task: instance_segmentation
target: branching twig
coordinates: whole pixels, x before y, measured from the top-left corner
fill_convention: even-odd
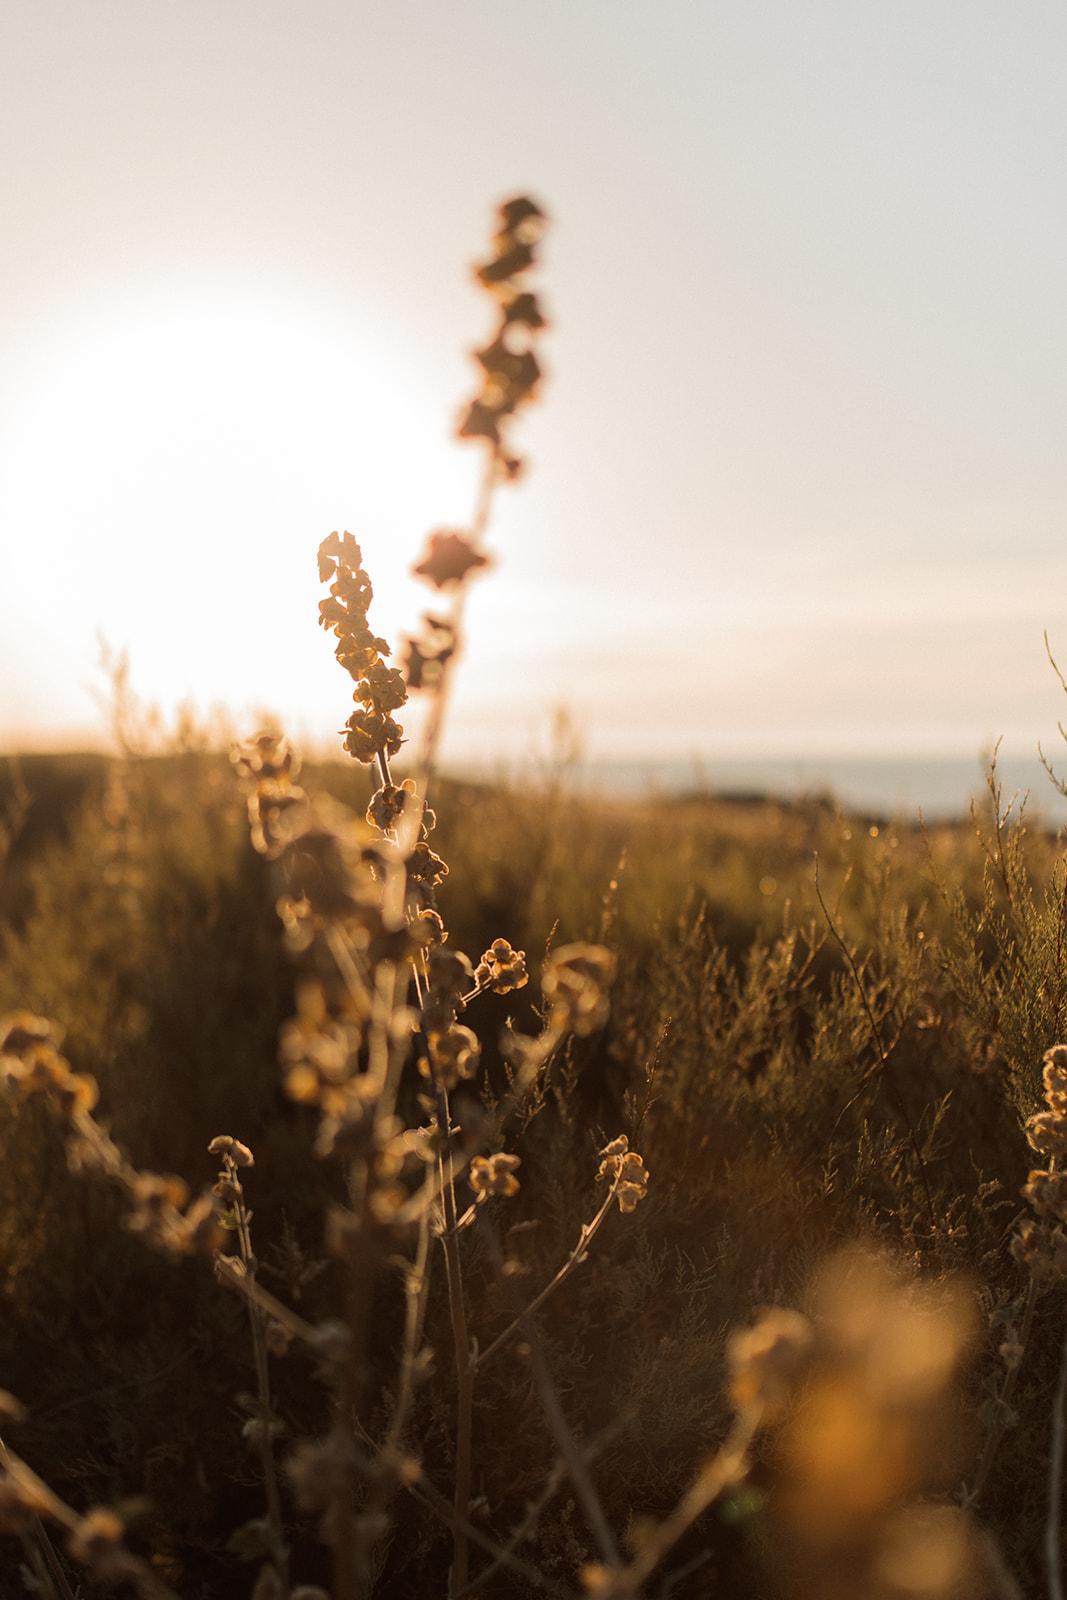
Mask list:
[[[518,1324],[529,1343],[532,1369],[540,1401],[557,1446],[565,1462],[578,1498],[608,1569],[618,1569],[621,1565],[617,1546],[587,1466],[586,1459],[568,1424],[545,1357],[536,1323],[529,1310],[520,1314]],[[498,1238],[482,1207],[479,1212],[479,1221],[498,1270],[502,1272],[503,1260]]]
[[[523,1325],[525,1319],[535,1314],[547,1300],[567,1279],[578,1265],[586,1259],[589,1246],[605,1219],[617,1195],[618,1185],[618,1179],[613,1184],[597,1212],[589,1223],[583,1224],[577,1243],[566,1260],[555,1275],[539,1293],[490,1344],[471,1359],[472,1371],[481,1365],[500,1349]]]

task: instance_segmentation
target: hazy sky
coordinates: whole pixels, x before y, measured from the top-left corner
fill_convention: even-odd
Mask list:
[[[380,592],[374,622],[395,639],[426,600],[405,574],[429,527],[462,521],[470,502],[478,452],[451,443],[450,425],[473,380],[466,351],[489,331],[489,315],[468,275],[499,197],[527,188],[553,213],[542,278],[553,316],[544,404],[522,426],[532,474],[502,501],[492,538],[500,563],[477,590],[452,725],[452,749],[524,751],[556,702],[567,702],[595,752],[971,751],[996,733],[1025,748],[1066,710],[1043,655],[1042,629],[1067,659],[1067,7],[1057,4],[626,0],[286,0],[4,0],[0,15],[0,748],[98,735],[96,635],[130,651],[135,684],[151,700],[226,701],[243,720],[270,706],[304,738],[339,728],[350,706],[344,680],[316,623],[316,544],[334,527],[357,533]]]

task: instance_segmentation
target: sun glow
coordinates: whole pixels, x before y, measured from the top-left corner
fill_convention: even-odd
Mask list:
[[[203,707],[222,700],[243,717],[270,707],[299,735],[324,733],[348,714],[344,682],[314,621],[320,593],[314,559],[317,542],[335,526],[356,530],[374,574],[376,625],[394,633],[414,620],[425,599],[406,574],[425,529],[469,503],[474,462],[448,438],[449,401],[413,357],[405,363],[403,330],[296,308],[279,295],[192,295],[173,289],[61,332],[9,390],[20,398],[0,412],[8,463],[0,489],[11,656],[26,669],[0,690],[0,719],[37,743],[59,742],[97,717],[90,700],[101,636],[130,654],[135,687],[166,711],[186,697]],[[70,660],[80,663],[81,678],[70,682]]]

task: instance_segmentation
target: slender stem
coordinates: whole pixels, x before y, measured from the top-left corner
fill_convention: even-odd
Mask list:
[[[559,1491],[567,1476],[566,1462],[560,1458],[550,1472],[540,1493],[528,1506],[525,1516],[502,1546],[498,1555],[472,1579],[456,1600],[462,1600],[480,1588],[505,1565],[506,1561],[535,1530],[544,1510]]]
[[[609,1567],[617,1568],[620,1563],[618,1550],[583,1454],[579,1448],[565,1416],[538,1337],[532,1321],[524,1315],[523,1324],[530,1340],[532,1366],[541,1404],[558,1448],[563,1456],[577,1495],[605,1562]]]
[[[402,1442],[408,1412],[414,1392],[414,1371],[422,1336],[429,1284],[429,1217],[420,1220],[418,1240],[415,1258],[406,1275],[406,1303],[405,1326],[396,1403],[386,1438],[380,1451],[388,1462]]]
[[[535,1319],[529,1312],[523,1312],[519,1322],[528,1340],[535,1383],[544,1413],[590,1527],[599,1546],[604,1561],[609,1568],[618,1570],[621,1564],[616,1544],[587,1465],[587,1461],[568,1424],[542,1347],[542,1343]],[[495,1229],[481,1207],[478,1218],[498,1271],[503,1269],[503,1256]]]
[[[326,930],[326,941],[343,980],[352,997],[360,1007],[369,1005],[369,991],[351,955],[341,927],[337,924],[328,924]]]
[[[260,1285],[258,1280],[237,1271],[233,1257],[223,1255],[216,1258],[216,1274],[220,1282],[242,1294],[257,1305],[272,1319],[277,1321],[291,1334],[312,1348],[318,1349],[319,1341],[316,1329]]]
[[[365,1163],[354,1162],[349,1179],[353,1213],[347,1243],[346,1312],[349,1346],[337,1387],[337,1420],[346,1441],[351,1441],[359,1426],[364,1397],[364,1377],[368,1327],[377,1265],[378,1237],[369,1208],[369,1182]],[[364,1587],[366,1549],[354,1516],[354,1484],[351,1473],[339,1474],[329,1513],[334,1557],[333,1600],[360,1600]]]
[[[435,1514],[444,1523],[455,1531],[461,1529],[473,1544],[484,1550],[503,1566],[523,1577],[536,1588],[565,1600],[572,1600],[571,1591],[549,1579],[535,1567],[519,1558],[512,1552],[506,1551],[469,1521],[459,1522],[446,1497],[421,1474],[417,1482],[406,1485],[412,1496]]]
[[[268,1356],[264,1334],[264,1314],[249,1296],[247,1303],[257,1382],[259,1414],[258,1446],[262,1469],[272,1558],[281,1586],[281,1600],[287,1600],[289,1591],[288,1550],[285,1538],[276,1465],[274,1458],[272,1426],[273,1417]],[[249,1211],[244,1202],[244,1192],[231,1157],[225,1156],[224,1167],[235,1189],[234,1211],[239,1251],[247,1277],[255,1278],[256,1265],[252,1245]]]
[[[595,1215],[588,1224],[583,1224],[577,1243],[566,1260],[555,1275],[529,1304],[485,1349],[471,1359],[472,1371],[487,1360],[513,1336],[522,1326],[524,1319],[536,1313],[547,1300],[585,1259],[589,1246],[605,1219],[616,1196],[618,1183],[616,1179]]]
[[[1064,1600],[1064,1593],[1061,1554],[1061,1529],[1065,1444],[1065,1404],[1067,1400],[1067,1338],[1065,1338],[1053,1411],[1052,1444],[1049,1478],[1049,1500],[1046,1526],[1045,1545],[1048,1570],[1050,1600]]]
[[[457,1235],[455,1194],[451,1152],[447,1145],[451,1129],[446,1093],[439,1085],[437,1094],[439,1128],[447,1146],[440,1159],[444,1224],[441,1241],[445,1256],[457,1389],[456,1454],[454,1497],[453,1561],[449,1593],[456,1595],[467,1586],[469,1568],[469,1547],[466,1529],[469,1513],[471,1474],[473,1405],[473,1372],[470,1361],[469,1337]]]
[[[469,583],[461,583],[458,588],[450,608],[448,619],[452,632],[452,653],[443,664],[440,677],[435,687],[427,721],[424,728],[417,767],[416,834],[422,811],[427,803],[453,675],[458,661],[463,619]],[[497,449],[488,449],[470,527],[471,543],[475,550],[481,545],[489,523],[493,494],[497,481]]]
[[[368,1031],[368,1059],[367,1068],[371,1082],[375,1084],[379,1100],[387,1087],[390,1074],[390,1026],[394,1007],[396,984],[396,964],[390,961],[381,961],[376,968],[370,1023]]]

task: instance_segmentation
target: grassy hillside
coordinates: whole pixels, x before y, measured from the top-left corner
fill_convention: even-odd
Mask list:
[[[1066,880],[1060,843],[1037,822],[998,824],[992,802],[975,824],[932,827],[842,814],[824,802],[793,806],[702,797],[617,804],[578,801],[555,779],[520,789],[442,783],[434,843],[452,869],[438,894],[454,945],[476,957],[498,935],[525,951],[535,977],[547,948],[585,939],[609,946],[619,961],[607,1027],[565,1045],[524,1107],[508,1146],[522,1158],[520,1193],[492,1206],[510,1271],[502,1278],[479,1228],[461,1232],[469,1324],[483,1348],[564,1261],[599,1204],[596,1150],[624,1131],[652,1174],[647,1199],[632,1216],[613,1211],[590,1252],[539,1314],[541,1337],[573,1431],[591,1448],[597,1490],[613,1526],[639,1543],[643,1520],[665,1515],[730,1425],[723,1380],[725,1339],[767,1305],[804,1306],[812,1271],[842,1242],[876,1240],[910,1273],[938,1283],[960,1274],[977,1318],[961,1397],[964,1457],[943,1463],[940,1490],[951,1500],[1002,1423],[1005,1328],[1018,1325],[1027,1281],[1007,1248],[1031,1156],[1021,1126],[1039,1103],[1041,1054],[1067,1032]],[[6,771],[3,808],[21,816],[4,865],[0,1013],[26,1007],[61,1024],[70,1063],[99,1080],[102,1118],[138,1166],[181,1175],[195,1191],[215,1176],[208,1141],[232,1133],[255,1150],[246,1182],[263,1285],[312,1324],[340,1314],[341,1268],[325,1246],[328,1211],[346,1198],[343,1169],[314,1155],[316,1114],[281,1093],[276,1036],[294,1001],[266,863],[251,850],[240,789],[224,757],[188,750],[148,761],[42,757]],[[128,1515],[132,1542],[183,1597],[249,1593],[256,1573],[231,1538],[263,1505],[256,1457],[241,1432],[256,1404],[245,1308],[198,1258],[169,1263],[119,1225],[120,1201],[107,1186],[67,1170],[58,1128],[36,1103],[0,1107],[0,1379],[29,1409],[11,1443],[72,1505],[117,1504]],[[541,1412],[529,1356],[518,1341],[487,1363],[475,1390],[472,1519],[501,1543],[547,1486],[556,1486],[521,1555],[572,1593],[596,1549]],[[1062,1291],[1044,1295],[978,1513],[1023,1584],[1037,1582]],[[774,1442],[764,1443],[748,1486],[696,1521],[664,1567],[675,1595],[779,1593],[774,1557]],[[447,1495],[454,1466],[449,1310],[440,1263],[432,1263],[424,1337],[435,1376],[416,1390],[407,1447]],[[375,1553],[383,1594],[442,1593],[450,1530],[413,1494],[397,1493]],[[282,1457],[328,1425],[329,1401],[314,1362],[295,1348],[270,1357]],[[403,1312],[403,1278],[384,1260],[376,1278],[366,1369],[368,1431],[388,1419]],[[498,1043],[505,1022],[534,1033],[537,984],[505,995],[486,994],[468,1019],[484,1044],[483,1103],[507,1089]],[[285,1515],[301,1582],[327,1581],[315,1516],[284,1482]],[[361,771],[324,765],[302,779],[363,811],[370,790]],[[483,1593],[527,1593],[522,1577],[500,1572]],[[10,1540],[0,1594],[22,1593]],[[456,1117],[477,1122],[470,1090]],[[415,1108],[418,1074],[401,1091]]]

